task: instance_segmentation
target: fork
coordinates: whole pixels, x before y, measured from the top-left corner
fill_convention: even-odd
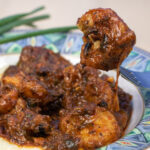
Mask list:
[[[125,78],[132,82],[134,84],[139,87],[150,88],[150,72],[137,72],[129,70],[121,66],[120,69],[120,74]]]

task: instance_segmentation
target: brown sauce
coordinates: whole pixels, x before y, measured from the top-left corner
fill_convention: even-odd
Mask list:
[[[119,107],[118,92],[118,84],[119,72],[119,68],[124,59],[127,57],[135,43],[136,39],[135,33],[131,30],[123,20],[111,9],[96,8],[98,9],[93,9],[88,11],[79,18],[77,24],[80,30],[84,33],[83,38],[83,40],[84,44],[82,45],[81,54],[81,63],[85,65],[90,66],[94,68],[103,70],[108,71],[108,70],[117,69],[116,82],[115,88],[114,103],[115,111],[120,111]]]
[[[120,71],[120,66],[123,61],[126,57],[127,55],[127,51],[125,51],[121,54],[120,58],[117,68],[116,72],[116,76],[115,89],[115,93],[114,102],[116,106],[116,111],[119,111],[119,106],[118,93],[118,86]]]
[[[115,82],[111,81],[107,75],[100,77],[100,72],[96,69],[79,64],[74,66],[59,55],[41,47],[25,47],[22,52],[19,62],[16,66],[10,66],[5,72],[2,77],[0,91],[0,136],[5,138],[18,145],[28,145],[39,146],[47,150],[57,150],[55,149],[66,150],[88,149],[91,150],[106,145],[113,142],[122,136],[129,120],[131,112],[131,107],[130,102],[132,97],[119,88],[117,93],[120,109],[119,111],[114,111],[117,107],[112,104],[114,103],[113,98],[116,91],[115,86]]]
[[[131,104],[132,96],[118,87],[119,67],[123,60],[127,57],[135,43],[136,38],[134,33],[113,10],[99,8],[91,10],[86,13],[79,19],[77,24],[84,34],[83,39],[84,43],[82,47],[81,56],[81,64],[73,65],[58,54],[53,53],[53,52],[42,47],[25,47],[22,52],[18,64],[15,66],[10,66],[3,75],[0,87],[0,136],[6,138],[11,142],[21,145],[30,145],[39,146],[46,150],[92,150],[111,143],[119,139],[124,133],[129,121],[131,113]],[[117,68],[117,75],[116,82],[114,82],[105,75],[100,77],[100,72],[96,69],[101,69],[106,71]]]

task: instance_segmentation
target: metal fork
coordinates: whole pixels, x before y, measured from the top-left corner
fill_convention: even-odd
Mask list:
[[[123,77],[127,79],[137,86],[146,88],[150,88],[150,72],[137,72],[129,70],[121,66],[120,69],[120,73]]]

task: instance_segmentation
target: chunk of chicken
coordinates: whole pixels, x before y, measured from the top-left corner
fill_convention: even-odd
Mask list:
[[[52,100],[51,95],[50,95],[48,90],[45,85],[33,76],[30,76],[26,74],[19,70],[17,70],[19,71],[13,74],[11,74],[5,75],[2,79],[2,83],[5,85],[10,85],[16,88],[23,97],[26,98],[31,106],[37,104],[45,105],[47,103]]]
[[[75,137],[79,138],[79,146],[80,148],[93,149],[98,147],[103,146],[112,142],[118,139],[121,135],[121,129],[114,115],[109,111],[104,108],[97,107],[92,113],[87,111],[85,111],[85,109],[81,107],[77,107],[72,110],[72,111],[66,113],[66,115],[63,111],[62,116],[62,117],[60,121],[60,129],[65,133],[67,133],[74,136]]]
[[[0,86],[0,114],[4,114],[7,113],[13,109],[17,102],[18,98],[18,93],[17,89],[14,88],[10,86]]]
[[[43,75],[45,78],[48,73],[52,73],[58,71],[59,71],[72,64],[68,61],[59,54],[54,53],[52,50],[49,50],[43,47],[37,47],[27,46],[25,47],[24,47],[21,54],[20,59],[18,63],[18,67],[24,71],[25,72],[30,74]]]
[[[3,120],[1,126],[3,125],[4,127],[4,131],[2,132],[6,132],[9,136],[13,136],[14,142],[15,140],[18,141],[19,143],[30,142],[25,144],[29,144],[31,141],[32,143],[32,138],[37,137],[46,137],[49,133],[50,132],[51,120],[50,116],[42,115],[32,111],[31,110],[27,108],[27,104],[24,99],[19,98],[13,110],[9,113],[3,116],[2,119]],[[27,138],[28,140],[28,141],[26,140]]]
[[[91,102],[99,106],[107,108],[110,110],[114,110],[115,108],[113,101],[114,95],[114,93],[108,83],[102,80],[99,76],[100,72],[97,70],[93,68],[86,66],[84,67],[83,65],[79,64],[75,66],[71,66],[64,69],[64,87],[66,90],[64,97],[63,103],[65,108],[70,109],[76,106],[78,106],[82,105],[87,102]]]
[[[89,11],[85,13],[82,17],[78,19],[77,25],[79,28],[84,34],[83,39],[84,43],[82,47],[81,56],[81,63],[98,69],[106,70],[111,70],[117,68],[128,55],[132,49],[135,43],[136,39],[135,33],[130,29],[127,25],[112,9],[107,9],[99,8],[97,9],[89,10]]]
[[[42,47],[34,47],[28,46],[24,48],[23,49],[20,58],[19,62],[18,62],[17,66],[10,66],[5,72],[3,76],[3,83],[6,84],[13,84],[13,86],[17,87],[24,98],[28,101],[31,106],[37,104],[44,105],[47,107],[44,107],[44,112],[48,113],[48,112],[55,109],[59,110],[61,106],[61,100],[63,97],[64,92],[62,88],[63,80],[63,74],[62,72],[64,68],[70,65],[71,65],[70,62],[58,54],[57,54],[52,51]],[[49,107],[53,108],[50,110]],[[55,103],[50,103],[53,102]]]

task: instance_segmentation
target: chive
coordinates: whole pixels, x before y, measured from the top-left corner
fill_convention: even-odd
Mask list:
[[[40,30],[26,33],[13,36],[9,37],[5,37],[0,39],[0,44],[7,43],[9,42],[18,40],[30,37],[41,35],[50,33],[65,32],[69,31],[70,30],[77,29],[77,26],[68,26],[66,27],[51,28],[48,29]]]
[[[40,7],[39,7],[31,11],[32,12],[18,14],[10,16],[0,19],[0,26],[2,26],[6,24],[10,23],[14,21],[27,16],[35,13],[44,9],[46,7],[42,6]]]
[[[37,28],[37,26],[32,23],[28,23],[24,25],[34,28]]]
[[[16,21],[1,27],[0,30],[0,34],[2,34],[8,31],[17,26],[19,26],[25,24],[31,23],[36,21],[49,18],[49,15],[40,15],[42,16],[38,16],[27,19],[22,20],[18,20]]]

